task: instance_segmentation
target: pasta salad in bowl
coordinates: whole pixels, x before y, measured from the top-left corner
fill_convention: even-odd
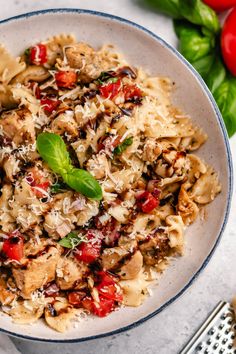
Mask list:
[[[224,175],[218,176],[220,166],[197,154],[207,143],[208,136],[199,122],[193,121],[187,111],[172,100],[177,82],[165,73],[151,74],[145,66],[131,62],[117,44],[104,42],[96,46],[74,32],[73,21],[69,32],[60,32],[31,43],[21,50],[17,57],[12,55],[5,44],[0,46],[0,100],[1,104],[0,121],[0,171],[1,175],[0,218],[0,300],[2,316],[8,320],[7,331],[13,326],[20,333],[24,327],[34,339],[50,340],[45,334],[39,335],[40,328],[49,326],[51,335],[58,339],[69,334],[68,340],[81,338],[76,332],[76,327],[83,328],[86,338],[86,326],[96,321],[98,328],[95,335],[99,335],[99,324],[111,317],[115,321],[116,316],[131,308],[130,323],[137,321],[135,310],[150,302],[152,285],[165,279],[168,269],[185,257],[185,234],[190,225],[211,217],[206,215],[210,203],[214,204],[228,191],[221,187],[225,179]],[[68,12],[68,16],[89,16],[91,22],[100,16],[103,21],[112,21],[99,15]],[[166,291],[158,286],[154,297],[166,295]],[[211,250],[216,243],[208,239],[205,246]],[[224,205],[223,213],[227,215],[227,200]],[[35,19],[40,21],[45,16],[38,14]],[[16,21],[16,25],[31,18]],[[187,237],[198,237],[195,233]]]

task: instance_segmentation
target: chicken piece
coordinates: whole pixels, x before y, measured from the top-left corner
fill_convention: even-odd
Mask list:
[[[47,308],[45,310],[45,319],[47,323],[49,326],[57,331],[62,333],[66,331],[69,326],[71,322],[80,311],[79,309],[74,309],[72,306],[65,302],[61,302],[57,301],[53,304],[53,307],[50,303]]]
[[[69,218],[68,217],[66,218],[62,215],[60,211],[53,209],[45,216],[44,228],[48,233],[50,237],[57,239],[65,237],[67,234],[71,232],[74,227]]]
[[[107,158],[105,154],[103,153],[99,153],[101,154],[94,155],[93,158],[89,159],[86,165],[87,170],[97,179],[101,179],[105,177],[106,173],[106,171],[109,171],[109,166]]]
[[[139,244],[139,248],[143,256],[144,262],[147,265],[152,266],[156,265],[162,261],[165,257],[169,255],[170,248],[169,244],[169,240],[167,235],[163,233],[160,233],[156,232],[153,236],[143,243]]]
[[[24,255],[27,259],[28,256],[35,256],[43,251],[44,251],[47,246],[52,246],[54,243],[54,241],[49,238],[33,238],[33,237],[35,233],[33,231],[33,234],[28,242],[24,243]]]
[[[79,78],[82,82],[86,83],[90,82],[100,76],[101,70],[101,61],[98,54],[94,50],[93,48],[86,44],[81,42],[82,43],[75,44],[69,47],[65,50],[66,56],[68,63],[71,68],[80,69]]]
[[[60,257],[60,251],[55,247],[50,247],[47,252],[35,259],[29,260],[28,264],[25,269],[21,269],[13,268],[13,275],[16,282],[17,286],[21,291],[22,298],[28,299],[34,291],[40,288],[46,284],[54,280],[56,275],[56,268],[58,261]]]
[[[63,257],[61,257],[57,265],[56,273],[57,275],[57,279],[56,281],[59,288],[63,290],[67,290],[73,288],[75,283],[83,280],[83,278],[88,270],[88,268],[85,264],[81,263],[80,263],[74,259]]]
[[[8,305],[16,298],[16,294],[15,294],[11,291],[8,288],[7,283],[3,277],[0,277],[0,304],[3,305],[7,306]]]
[[[12,156],[9,156],[4,159],[3,168],[5,170],[6,176],[12,183],[14,181],[14,177],[20,170],[19,166],[18,166],[20,161],[16,159],[14,155],[10,155]]]
[[[138,276],[138,275],[142,268],[143,264],[143,257],[140,251],[139,250],[135,252],[131,259],[126,262],[121,268],[119,273],[118,274],[120,275],[121,279],[126,280],[133,279]]]
[[[105,248],[103,252],[101,257],[102,259],[102,265],[104,269],[110,270],[114,270],[120,268],[127,257],[128,257],[134,253],[137,247],[137,242],[134,240],[130,240],[130,238],[127,242],[127,240],[119,240],[119,246],[111,248]]]
[[[162,149],[155,139],[151,138],[149,138],[145,143],[143,150],[143,153],[142,158],[144,161],[153,162],[159,157],[162,151]]]
[[[92,217],[96,216],[99,212],[99,202],[90,200],[87,200],[86,205],[85,205],[83,210],[80,211],[75,214],[77,218],[77,224],[78,226],[82,226],[88,222]]]
[[[30,112],[26,109],[20,109],[16,111],[10,111],[3,114],[0,122],[4,135],[10,139],[16,144],[19,145],[19,144],[34,143],[35,141],[35,132],[34,123]]]
[[[52,132],[56,133],[57,134],[62,135],[65,133],[66,133],[71,136],[74,137],[78,136],[78,128],[76,123],[73,117],[74,113],[71,111],[66,111],[66,112],[59,114],[53,121],[51,125]]]

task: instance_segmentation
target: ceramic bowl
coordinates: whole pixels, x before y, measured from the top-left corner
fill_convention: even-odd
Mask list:
[[[68,9],[57,9],[30,13],[5,20],[0,22],[0,41],[9,49],[12,54],[17,55],[31,45],[56,34],[65,33],[74,33],[78,40],[87,42],[96,48],[105,43],[113,43],[124,53],[130,64],[142,67],[154,75],[168,76],[176,83],[173,98],[174,103],[181,107],[184,112],[190,114],[196,124],[201,126],[209,136],[207,143],[197,153],[218,171],[223,190],[216,200],[205,208],[207,216],[204,222],[199,219],[194,225],[188,228],[186,234],[186,249],[185,256],[174,260],[171,265],[159,280],[159,285],[153,288],[153,294],[138,308],[123,308],[104,318],[92,317],[78,324],[78,328],[74,328],[63,334],[57,333],[44,324],[43,320],[29,326],[13,324],[10,318],[5,315],[1,315],[0,329],[8,334],[27,339],[58,342],[73,342],[96,338],[124,331],[143,322],[160,312],[186,291],[197,276],[205,267],[212,255],[219,241],[227,221],[232,191],[232,168],[231,157],[227,134],[220,113],[212,96],[201,78],[188,62],[174,49],[154,34],[139,25],[111,15],[91,11]]]

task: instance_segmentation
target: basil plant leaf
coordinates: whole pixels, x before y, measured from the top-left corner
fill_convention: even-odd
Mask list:
[[[62,176],[67,185],[69,186],[76,191],[82,194],[91,199],[97,200],[101,200],[102,198],[102,191],[101,187],[97,181],[90,173],[86,171],[81,169],[71,168],[72,169],[68,171]]]
[[[185,21],[176,20],[174,24],[175,26],[175,30],[180,40],[179,43],[179,50],[186,59],[192,63],[193,62],[209,54],[214,47],[215,43],[214,39],[208,36],[204,36],[199,28],[190,24]]]
[[[216,12],[209,7],[200,0],[179,0],[179,3],[182,17],[194,24],[206,27],[206,28],[212,32],[216,33],[220,31],[220,25]]]
[[[70,159],[69,154],[66,148],[66,146],[63,140],[59,135],[52,133],[45,132],[38,135],[37,140],[37,149],[40,155],[53,171],[59,174],[64,174],[70,167]]]
[[[216,55],[215,59],[208,74],[205,79],[206,83],[208,87],[212,93],[214,96],[214,94],[217,89],[223,82],[226,76],[226,70],[224,65],[220,57],[220,53],[219,55]]]
[[[180,2],[179,0],[146,0],[145,3],[154,9],[159,11],[174,18],[178,18],[179,19],[183,17],[181,13]]]
[[[222,83],[216,90],[214,94],[215,99],[218,105],[225,122],[226,126],[229,136],[230,138],[236,131],[236,98],[235,100],[236,94],[236,78],[230,76],[230,77],[226,78]]]
[[[126,139],[114,149],[114,154],[117,155],[121,155],[128,147],[128,146],[132,145],[133,141],[133,137],[130,137]]]
[[[206,56],[201,58],[196,61],[190,63],[194,66],[194,67],[199,73],[203,78],[205,81],[205,79],[212,67],[214,60],[215,57],[214,54],[210,54]]]

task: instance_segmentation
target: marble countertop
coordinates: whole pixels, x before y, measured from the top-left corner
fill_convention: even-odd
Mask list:
[[[183,346],[219,301],[224,300],[230,301],[232,297],[236,292],[236,279],[235,275],[236,263],[236,219],[233,213],[236,208],[235,191],[229,221],[219,246],[209,264],[190,289],[175,302],[157,316],[138,327],[127,332],[114,336],[76,344],[49,344],[35,343],[14,339],[13,340],[19,350],[25,354],[69,354],[73,353],[102,354],[110,352],[118,354],[128,353],[133,354],[144,350],[146,354],[177,354]],[[172,26],[171,20],[158,14],[153,13],[139,5],[140,0],[49,0],[45,1],[41,0],[34,1],[22,0],[0,0],[1,9],[0,19],[6,18],[23,13],[41,9],[64,7],[93,9],[114,14],[129,19],[146,27],[160,36],[175,47],[177,42]],[[230,142],[234,161],[236,166],[236,135]]]

